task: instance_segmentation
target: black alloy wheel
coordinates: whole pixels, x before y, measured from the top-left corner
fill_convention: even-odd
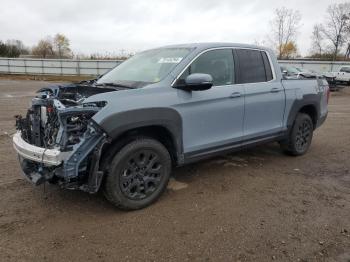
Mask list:
[[[127,210],[134,210],[143,208],[155,202],[166,188],[171,172],[171,158],[169,152],[162,143],[154,139],[145,137],[139,137],[132,140],[116,152],[108,168],[106,178],[104,182],[104,194],[109,201],[119,208]]]

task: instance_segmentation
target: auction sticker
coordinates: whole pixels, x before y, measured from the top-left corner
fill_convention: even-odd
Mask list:
[[[172,63],[176,64],[180,62],[183,58],[184,57],[163,57],[159,59],[158,63]]]

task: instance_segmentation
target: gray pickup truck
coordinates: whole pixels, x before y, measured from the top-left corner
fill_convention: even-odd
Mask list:
[[[329,92],[327,81],[321,79],[301,80],[284,80],[273,51],[258,46],[224,43],[201,43],[169,46],[140,52],[97,79],[76,84],[51,86],[39,90],[26,116],[16,116],[17,133],[13,136],[13,145],[19,156],[20,165],[26,177],[37,185],[48,182],[70,189],[78,189],[92,193],[102,189],[107,199],[119,208],[131,210],[146,207],[155,201],[166,188],[172,168],[217,155],[268,142],[278,141],[285,153],[296,156],[304,154],[310,146],[314,130],[322,124],[327,117]]]

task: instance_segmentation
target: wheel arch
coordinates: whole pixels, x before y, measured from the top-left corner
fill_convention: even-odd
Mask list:
[[[311,120],[312,120],[314,129],[316,128],[317,124],[318,114],[317,110],[315,106],[311,104],[307,105],[305,105],[301,108],[300,109],[298,113],[304,113],[310,116]]]
[[[291,108],[288,116],[287,125],[287,130],[291,130],[295,120],[298,113],[303,113],[308,114],[311,118],[313,122],[314,129],[316,129],[318,120],[320,116],[320,112],[318,96],[312,95],[306,95],[302,100],[298,100],[294,102]]]
[[[174,165],[180,165],[183,163],[182,122],[180,115],[174,109],[164,108],[153,108],[149,109],[140,109],[116,114],[103,121],[100,125],[107,133],[111,140],[111,143],[105,147],[101,156],[102,165],[106,166],[111,156],[115,154],[119,149],[132,140],[142,136],[150,137],[161,142],[166,147],[170,154]]]

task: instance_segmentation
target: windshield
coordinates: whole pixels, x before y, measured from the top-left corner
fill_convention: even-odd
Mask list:
[[[343,72],[350,73],[350,68],[348,67],[344,67],[340,69],[340,72]]]
[[[162,48],[158,49],[155,49],[139,53],[125,61],[101,77],[97,82],[97,84],[106,84],[110,83],[128,85],[131,87],[138,87],[144,84],[155,83],[161,80],[170,73],[170,71],[186,57],[191,50],[188,48]]]

